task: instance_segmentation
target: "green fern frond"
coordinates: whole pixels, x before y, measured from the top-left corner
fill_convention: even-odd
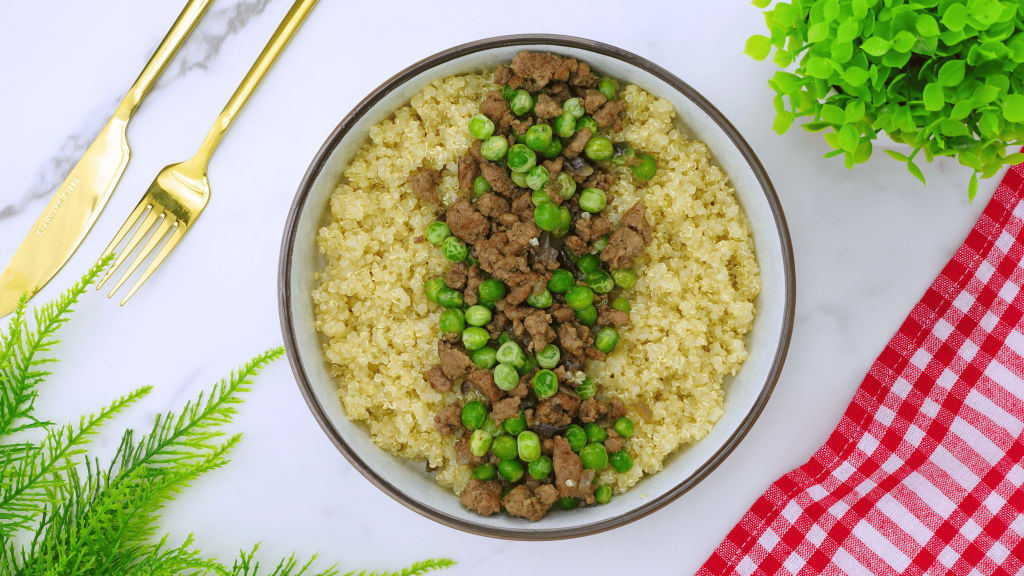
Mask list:
[[[261,545],[257,543],[250,552],[242,550],[239,557],[234,563],[230,572],[231,576],[261,576],[259,562],[255,560],[255,555]],[[303,576],[309,571],[317,556],[313,555],[306,563],[300,566],[293,553],[289,558],[282,559],[268,576]],[[335,576],[339,573],[334,565],[326,570],[310,576]]]
[[[356,572],[349,572],[343,576],[420,576],[438,570],[442,570],[455,565],[456,563],[449,559],[428,559],[414,563],[410,566],[403,569],[399,572],[386,572],[380,573],[363,571],[356,574]]]
[[[82,417],[77,427],[71,424],[48,429],[45,438],[37,449],[28,451],[27,455],[14,465],[0,469],[0,534],[11,535],[19,529],[28,528],[33,518],[42,513],[67,484],[64,474],[76,465],[74,458],[85,453],[84,447],[99,430],[101,426],[123,410],[149,393],[152,387],[142,387],[120,398],[97,413]]]
[[[2,336],[2,351],[0,355],[0,438],[30,428],[44,427],[49,424],[34,420],[31,416],[38,393],[36,388],[50,373],[40,368],[56,359],[38,357],[50,351],[59,340],[54,337],[57,330],[68,321],[72,306],[77,303],[79,298],[113,259],[113,255],[108,255],[95,264],[77,283],[54,300],[35,310],[35,330],[28,328],[25,318],[27,295],[23,295],[9,325],[8,332]],[[28,423],[17,425],[23,419],[29,419]]]

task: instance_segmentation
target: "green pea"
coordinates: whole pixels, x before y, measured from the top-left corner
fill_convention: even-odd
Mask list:
[[[580,131],[584,128],[590,128],[592,136],[597,134],[598,126],[595,120],[591,116],[587,115],[582,117],[577,120],[576,125],[576,132]]]
[[[468,130],[473,137],[481,140],[485,140],[489,138],[494,134],[495,126],[493,122],[486,116],[482,114],[478,114],[472,117],[468,125]]]
[[[616,330],[610,326],[606,326],[597,332],[595,338],[594,347],[607,354],[613,350],[619,341],[619,336]]]
[[[570,138],[575,134],[577,122],[575,116],[569,112],[565,112],[554,120],[554,126],[555,133],[562,138]]]
[[[477,429],[473,433],[470,440],[470,449],[473,454],[478,457],[482,457],[486,455],[491,445],[493,438],[491,434],[486,431],[481,429]]]
[[[628,417],[619,417],[616,421],[613,428],[620,437],[624,438],[628,438],[633,435],[635,428],[633,423]]]
[[[594,213],[599,213],[606,207],[607,203],[606,193],[602,190],[598,188],[587,188],[582,191],[579,200],[579,204],[581,209],[587,212]]]
[[[534,308],[542,309],[550,307],[553,303],[553,297],[550,291],[546,290],[539,294],[532,292],[527,299],[527,303]]]
[[[612,101],[616,98],[617,88],[616,83],[611,79],[606,77],[601,79],[598,87],[598,91],[605,96],[608,101]]]
[[[541,442],[539,436],[535,433],[531,431],[524,431],[518,435],[517,440],[518,454],[520,459],[526,462],[531,462],[537,459],[541,456]]]
[[[488,417],[484,422],[480,429],[485,431],[492,435],[492,437],[496,437],[505,433],[500,423],[496,421],[492,418]]]
[[[493,439],[491,447],[491,452],[496,456],[502,460],[506,460],[515,459],[518,453],[516,438],[512,436],[499,436]]]
[[[592,248],[595,253],[601,253],[607,246],[609,242],[609,236],[605,235],[592,243]]]
[[[594,300],[594,293],[592,289],[586,286],[574,286],[565,294],[566,304],[571,308],[577,311],[582,310],[592,305]]]
[[[612,143],[609,139],[602,137],[592,137],[587,143],[584,150],[587,157],[595,161],[605,161],[610,159],[614,152]]]
[[[524,144],[525,146],[526,140],[525,131],[522,135],[518,133],[513,130],[511,133],[514,137],[517,144]]]
[[[617,143],[612,147],[616,150],[611,159],[612,162],[618,165],[624,165],[629,160],[635,157],[635,149],[631,146],[627,146],[623,149],[621,145],[625,143]]]
[[[563,113],[568,113],[572,115],[574,119],[582,118],[586,112],[583,104],[579,98],[569,98],[562,105]]]
[[[518,369],[519,376],[522,376],[531,373],[538,365],[538,364],[535,358],[531,356],[527,356],[522,367]]]
[[[537,353],[536,358],[540,367],[547,369],[554,369],[558,364],[560,360],[560,352],[558,347],[552,344],[550,344]]]
[[[622,297],[616,297],[611,301],[610,307],[614,310],[625,312],[627,313],[631,311],[632,307],[628,300]]]
[[[462,333],[462,341],[467,350],[474,351],[480,349],[485,346],[490,338],[486,329],[479,327],[472,327],[465,329]]]
[[[489,346],[484,346],[472,352],[470,356],[471,360],[476,367],[480,369],[492,369],[497,365],[496,354],[496,350]]]
[[[519,89],[514,92],[510,101],[510,106],[514,114],[518,116],[522,116],[530,112],[533,108],[535,103],[533,98],[527,90],[523,89]]]
[[[587,445],[580,451],[579,456],[585,469],[601,470],[607,466],[608,462],[608,455],[606,450],[602,444],[596,444],[592,443]]]
[[[533,383],[534,391],[539,398],[549,398],[554,396],[558,391],[558,379],[554,372],[545,369],[538,372],[533,378]]]
[[[491,464],[482,464],[475,467],[470,477],[484,482],[493,480],[496,474],[496,468]]]
[[[479,297],[484,300],[495,302],[503,298],[506,293],[506,287],[501,281],[492,278],[482,281],[478,289]]]
[[[530,476],[537,480],[542,480],[550,475],[553,470],[553,463],[551,457],[542,454],[539,458],[529,463],[528,468],[528,472]]]
[[[502,97],[507,101],[511,99],[516,91],[507,84],[501,88]]]
[[[523,173],[527,172],[533,168],[536,164],[536,153],[524,144],[517,144],[509,149],[507,155],[507,164],[511,171]]]
[[[503,158],[506,154],[508,150],[508,142],[503,136],[492,136],[484,141],[481,147],[481,155],[486,159],[492,161],[497,161]]]
[[[561,237],[566,235],[569,231],[572,221],[572,217],[569,209],[565,206],[559,206],[559,211],[560,221],[559,226],[556,230],[552,232],[552,235],[556,237]]]
[[[479,401],[469,401],[463,407],[461,413],[461,423],[469,430],[477,430],[482,426],[487,416],[488,411],[484,403]]]
[[[559,194],[564,199],[568,200],[575,194],[577,185],[574,179],[566,172],[560,172],[556,178],[556,181],[559,186]]]
[[[607,431],[602,427],[594,423],[588,423],[583,426],[589,443],[603,443],[608,437]]]
[[[501,345],[498,350],[496,356],[497,360],[503,364],[509,364],[515,368],[523,366],[526,360],[526,355],[515,341],[510,341]]]
[[[638,280],[637,274],[631,269],[622,269],[612,270],[611,275],[615,284],[620,287],[627,290],[634,287]]]
[[[499,341],[499,346],[503,345],[511,340],[510,332],[506,330],[499,335],[498,343]]]
[[[569,443],[570,447],[573,451],[578,453],[587,443],[587,439],[586,434],[583,428],[575,424],[570,424],[563,435],[563,438]]]
[[[557,157],[561,154],[563,147],[561,141],[557,138],[553,138],[551,142],[548,147],[541,151],[541,155],[548,159],[553,159]]]
[[[510,482],[516,482],[520,480],[524,474],[524,469],[522,465],[518,460],[511,459],[501,461],[498,466],[498,473],[505,479]]]
[[[537,191],[542,190],[549,180],[550,176],[549,171],[543,166],[536,166],[527,173],[526,182],[529,188]]]
[[[519,375],[516,369],[511,364],[498,364],[494,368],[493,378],[496,386],[501,389],[507,391],[513,390],[519,384]]]
[[[465,328],[463,316],[460,311],[462,310],[453,309],[443,312],[439,319],[439,327],[442,333],[446,334],[457,333],[462,333]]]
[[[518,417],[507,419],[503,422],[503,426],[506,432],[512,436],[517,436],[527,429],[527,422],[523,411],[519,411]]]
[[[596,324],[598,316],[598,309],[592,305],[576,312],[576,316],[579,322],[584,325],[590,327],[594,326]]]
[[[540,189],[536,190],[533,190],[531,194],[531,200],[532,204],[536,207],[542,204],[547,203],[551,203],[551,200],[547,193],[544,189]]]
[[[608,504],[612,497],[612,491],[610,487],[606,486],[599,486],[595,491],[594,495],[596,500],[600,504]]]
[[[641,161],[640,165],[635,165],[631,167],[633,173],[635,178],[643,182],[648,181],[654,177],[657,171],[657,164],[655,158],[649,154],[642,154],[638,156]]]
[[[492,312],[487,308],[479,304],[470,307],[465,311],[466,322],[472,326],[484,326],[490,322],[492,318]]]
[[[511,172],[511,179],[515,185],[521,188],[529,188],[527,180],[527,174],[519,172]]]
[[[580,271],[587,275],[592,274],[600,270],[600,261],[599,257],[593,254],[585,254],[579,258],[576,264]]]
[[[545,151],[551,145],[553,132],[550,126],[543,124],[537,124],[529,127],[525,135],[525,144],[533,150],[541,152]]]
[[[450,236],[444,239],[441,247],[442,253],[446,259],[452,262],[460,262],[466,259],[468,255],[468,249],[464,241],[454,236]]]
[[[485,193],[492,190],[492,188],[488,181],[482,176],[477,176],[474,180],[473,187],[474,197],[480,197]]]
[[[536,206],[534,213],[534,220],[536,224],[541,230],[548,231],[554,231],[560,226],[560,208],[549,201],[545,201]]]
[[[583,382],[575,389],[577,394],[583,401],[594,396],[596,392],[596,386],[594,381],[589,378],[585,378]]]
[[[547,288],[550,292],[562,294],[568,291],[575,283],[575,279],[569,271],[563,268],[559,268],[554,271],[551,278],[547,283]]]
[[[452,235],[450,228],[445,222],[434,222],[426,227],[424,234],[425,238],[431,243],[435,245],[441,245],[444,240]]]
[[[424,290],[425,294],[430,301],[437,304],[439,295],[442,290],[449,289],[443,278],[434,278],[427,281],[424,285]]]
[[[613,289],[615,285],[610,274],[602,270],[597,270],[596,272],[587,275],[585,279],[587,285],[591,287],[595,293],[602,294],[607,294]]]
[[[619,473],[625,473],[630,471],[633,466],[633,460],[627,451],[624,449],[610,455],[609,460],[612,467]]]
[[[578,506],[579,501],[575,498],[569,497],[561,497],[557,502],[560,509],[566,511],[570,511],[574,509]]]

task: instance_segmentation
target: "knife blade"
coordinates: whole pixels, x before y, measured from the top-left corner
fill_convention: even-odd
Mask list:
[[[15,310],[22,295],[27,292],[31,296],[45,285],[68,261],[96,221],[124,171],[130,156],[126,132],[128,122],[152,86],[210,5],[213,0],[190,0],[185,7],[110,120],[58,189],[23,241],[6,267],[0,274],[0,318]]]

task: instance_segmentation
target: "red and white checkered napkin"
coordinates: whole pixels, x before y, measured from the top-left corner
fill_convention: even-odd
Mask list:
[[[874,364],[827,443],[807,463],[777,480],[749,511],[700,570],[699,575],[830,574],[867,575],[911,574],[1024,575],[1024,290],[1024,164],[1009,171],[974,229]]]

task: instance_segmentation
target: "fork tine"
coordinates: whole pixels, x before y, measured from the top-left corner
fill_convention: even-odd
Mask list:
[[[149,240],[129,267],[110,292],[108,298],[112,296],[125,282],[143,262],[166,234],[169,228],[177,222],[171,213],[165,213],[163,220]]]
[[[136,232],[131,238],[123,251],[118,254],[116,259],[96,285],[97,291],[106,283],[152,227],[161,213],[147,195],[140,202],[115,236],[112,242],[103,253],[105,255],[114,250],[148,206],[151,210]]]
[[[139,279],[120,303],[122,307],[150,276],[163,261],[184,235],[186,231],[186,227],[179,223],[172,232],[168,240],[147,268]]]

